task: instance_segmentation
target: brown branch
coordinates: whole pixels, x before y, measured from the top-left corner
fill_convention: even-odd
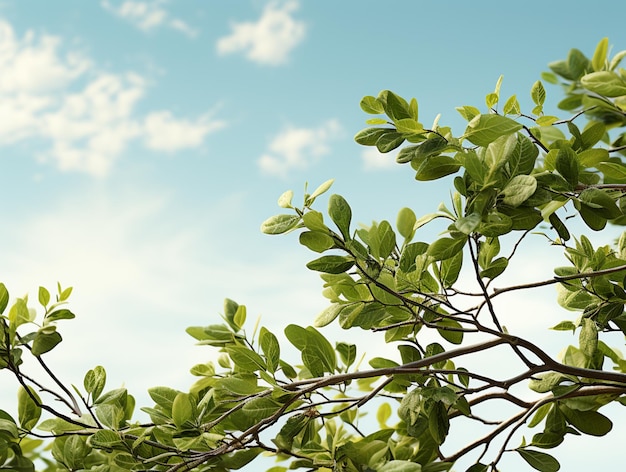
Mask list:
[[[622,271],[626,271],[626,265],[623,265],[612,268],[604,269],[596,271],[574,274],[567,276],[555,276],[554,278],[542,281],[531,283],[523,284],[507,287],[500,289],[495,289],[491,295],[491,298],[502,294],[508,292],[551,285],[564,282],[566,281],[591,277],[596,277],[610,274]]]

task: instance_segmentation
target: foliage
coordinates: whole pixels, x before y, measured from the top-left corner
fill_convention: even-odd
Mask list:
[[[187,393],[163,386],[148,390],[154,406],[141,408],[151,419],[147,425],[132,419],[136,401],[124,388],[106,390],[106,371],[101,365],[87,372],[81,387],[68,387],[45,362],[46,354],[62,341],[56,323],[75,317],[65,306],[72,290],[59,287],[54,303],[45,287],[37,295],[44,314],[39,316],[24,297],[10,307],[6,287],[0,284],[0,368],[11,370],[19,384],[17,420],[0,409],[0,462],[3,470],[34,471],[33,459],[49,470],[120,471],[124,470],[211,471],[238,470],[265,452],[280,460],[271,472],[293,469],[340,471],[425,472],[448,471],[460,458],[472,457],[467,472],[496,471],[504,455],[518,455],[531,468],[546,472],[559,470],[559,461],[545,450],[557,447],[570,435],[604,436],[612,429],[612,421],[598,410],[612,402],[626,403],[626,360],[605,342],[610,333],[626,333],[626,232],[614,246],[595,247],[584,233],[572,238],[578,216],[593,232],[625,223],[626,197],[626,71],[618,66],[626,51],[609,57],[607,39],[601,40],[591,59],[574,48],[565,60],[553,62],[542,81],[562,85],[565,97],[557,106],[567,118],[544,114],[547,92],[541,80],[530,88],[534,108],[526,114],[515,96],[500,100],[501,77],[486,98],[486,109],[464,105],[457,110],[469,123],[460,137],[436,121],[429,129],[419,120],[417,100],[407,100],[390,91],[362,98],[361,109],[374,116],[354,139],[385,154],[398,148],[397,163],[410,165],[418,181],[436,180],[454,174],[451,204],[419,218],[409,207],[400,209],[394,226],[386,220],[354,228],[350,204],[338,194],[328,197],[328,220],[313,207],[318,197],[330,189],[332,180],[305,194],[301,207],[293,203],[294,192],[285,192],[277,203],[286,211],[263,222],[262,231],[271,235],[299,231],[299,242],[318,255],[306,267],[320,273],[329,305],[308,328],[292,324],[283,328],[286,339],[301,355],[296,362],[286,357],[276,335],[267,327],[246,331],[246,307],[227,299],[221,323],[186,330],[200,343],[219,350],[218,362],[195,365],[190,371],[199,378]],[[558,304],[577,315],[552,329],[578,332],[578,346],[567,346],[558,361],[533,341],[510,332],[503,326],[510,314],[496,306],[507,294],[532,291],[543,286],[557,286]],[[511,264],[543,239],[562,249],[568,263],[540,280],[495,289],[493,282],[513,270]],[[362,347],[346,342],[331,343],[319,329],[333,322],[345,329],[372,331],[397,352],[395,356],[358,361]],[[497,377],[472,358],[486,353],[496,359],[509,352],[514,360]],[[485,432],[454,451],[448,445],[459,422]],[[443,234],[431,242],[416,240],[419,228],[437,221],[445,223]],[[35,379],[23,370],[29,355],[43,367],[49,378]],[[527,385],[533,395],[521,397],[514,392]],[[41,449],[45,438],[52,439],[49,453]],[[376,408],[376,419],[362,416]]]

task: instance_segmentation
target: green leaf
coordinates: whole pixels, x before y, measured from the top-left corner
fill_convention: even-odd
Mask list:
[[[306,264],[306,267],[311,270],[333,274],[338,274],[346,272],[353,266],[355,262],[353,258],[348,256],[331,255],[327,255],[314,260]]]
[[[579,182],[579,171],[577,155],[569,146],[565,146],[558,150],[556,158],[556,169],[559,173],[568,183],[572,189],[576,187]]]
[[[569,241],[570,235],[568,230],[556,213],[551,213],[548,218],[552,226],[556,231],[561,239],[564,241]]]
[[[598,347],[598,332],[595,321],[588,318],[581,319],[581,330],[579,336],[580,349],[588,358],[592,358],[596,352]]]
[[[106,404],[99,404],[96,409],[96,415],[99,421],[105,426],[111,429],[118,429],[124,417],[124,412],[120,406],[113,404],[104,403]]]
[[[185,424],[193,418],[194,412],[194,406],[192,402],[190,394],[180,392],[175,398],[172,405],[172,419],[177,428],[181,429]]]
[[[626,50],[623,50],[614,55],[614,56],[611,60],[610,64],[609,65],[609,70],[614,70],[619,64],[624,57],[626,57]]]
[[[440,238],[428,246],[427,254],[437,261],[447,259],[453,257],[463,249],[467,240],[466,238]]]
[[[405,118],[395,122],[396,128],[399,133],[408,134],[419,134],[424,133],[424,129],[422,125],[416,120],[412,118]]]
[[[608,37],[604,37],[597,45],[594,54],[591,61],[592,66],[594,71],[601,71],[607,64],[608,42]]]
[[[85,439],[84,439],[76,435],[66,438],[63,449],[63,463],[71,470],[76,470],[83,469],[85,457],[91,452],[91,447],[87,446]]]
[[[380,472],[422,472],[422,465],[410,461],[402,460],[391,460],[383,465],[383,466],[377,469]]]
[[[550,410],[554,407],[554,403],[546,403],[539,407],[536,411],[528,425],[529,428],[533,428],[542,422]]]
[[[506,101],[504,106],[503,108],[503,112],[505,115],[509,114],[520,115],[521,113],[521,109],[518,101],[515,94]]]
[[[606,97],[617,97],[626,95],[626,81],[616,73],[612,71],[600,71],[587,74],[581,78],[581,85],[586,89]]]
[[[577,326],[573,323],[570,321],[562,321],[556,325],[551,328],[550,329],[558,331],[570,331],[574,332],[575,331]]]
[[[467,121],[471,121],[472,119],[480,114],[480,110],[476,107],[464,105],[466,106],[458,107],[456,109]]]
[[[365,128],[357,133],[354,137],[354,140],[359,144],[367,146],[374,146],[380,137],[386,134],[393,133],[397,134],[394,129],[388,128]]]
[[[414,230],[417,219],[415,213],[410,208],[404,207],[399,212],[397,218],[396,226],[400,235],[404,237],[406,241],[410,241],[414,234],[415,230]]]
[[[569,408],[565,405],[561,405],[561,410],[568,422],[572,424],[577,429],[583,433],[594,436],[603,436],[612,430],[612,423],[609,418],[596,411],[590,410],[586,411],[582,411]]]
[[[591,148],[602,139],[605,135],[606,131],[606,127],[604,123],[600,122],[594,122],[586,128],[581,135],[582,149],[587,149]]]
[[[392,132],[384,133],[377,139],[375,144],[380,153],[387,153],[397,148],[405,141],[405,137],[403,134],[393,131]]]
[[[337,226],[346,241],[350,240],[350,227],[352,212],[348,202],[340,195],[334,194],[329,198],[328,211],[330,217]]]
[[[441,155],[430,157],[422,161],[418,166],[415,178],[420,181],[428,181],[435,180],[440,178],[457,172],[462,165],[455,159],[449,156]]]
[[[379,93],[378,100],[382,103],[385,113],[395,122],[407,118],[412,118],[409,108],[409,105],[405,99],[388,90],[385,90]]]
[[[531,196],[533,195],[537,188],[537,180],[531,175],[522,175],[514,176],[502,191],[504,197],[503,202],[508,205],[515,207],[519,206]]]
[[[154,402],[161,407],[169,414],[171,413],[173,402],[176,397],[180,392],[180,391],[167,387],[163,387],[155,387],[148,389],[148,393]]]
[[[18,418],[21,428],[22,428],[28,431],[32,430],[36,425],[40,419],[42,410],[40,406],[42,404],[40,399],[36,392],[30,387],[28,387],[28,391],[23,387],[21,386],[18,391]]]
[[[386,259],[392,252],[395,248],[396,237],[394,232],[390,224],[385,219],[379,223],[378,227],[377,236],[379,244],[378,249],[379,257]]]
[[[288,190],[283,193],[279,198],[277,203],[279,207],[284,208],[293,208],[292,206],[292,202],[293,196],[294,194],[292,190]]]
[[[4,417],[0,417],[0,434],[5,437],[8,436],[13,439],[18,439],[18,430],[17,426],[11,417],[7,413]],[[5,411],[0,410],[3,414]]]
[[[613,219],[622,215],[621,211],[618,207],[614,199],[609,196],[605,191],[595,188],[588,188],[579,194],[579,200],[586,205],[590,207],[600,216],[607,219]]]
[[[314,191],[309,197],[308,200],[312,202],[314,199],[328,191],[331,187],[334,182],[334,179],[329,179],[317,187]]]
[[[261,226],[261,231],[266,234],[281,234],[286,233],[296,228],[300,220],[300,216],[293,215],[282,214],[273,216],[264,221]]]
[[[463,335],[462,328],[461,324],[454,320],[449,318],[444,318],[436,323],[439,335],[449,342],[453,344],[461,344],[463,339]]]
[[[226,350],[233,362],[236,366],[246,372],[252,372],[266,369],[266,364],[258,353],[246,347],[236,346],[231,346],[226,348]]]
[[[375,125],[388,124],[388,120],[387,120],[383,118],[374,118],[366,120],[366,124],[371,125]]]
[[[533,85],[531,89],[531,97],[534,103],[539,106],[543,105],[545,101],[546,94],[545,89],[541,81],[536,81]]]
[[[440,265],[439,272],[439,276],[444,287],[449,288],[457,281],[462,267],[463,261],[463,252],[461,251],[454,256],[450,258],[443,260]]]
[[[544,448],[552,448],[556,447],[562,443],[564,439],[564,434],[560,433],[548,432],[541,432],[534,435],[530,445],[537,447]]]
[[[76,317],[75,316],[70,310],[66,309],[60,309],[46,315],[46,320],[50,322],[55,321],[57,321],[63,319],[73,319]]]
[[[361,99],[360,106],[363,111],[369,114],[380,114],[384,113],[384,109],[382,103],[372,96],[366,96]]]
[[[50,294],[48,290],[44,287],[40,286],[38,292],[38,298],[40,303],[43,307],[47,306],[50,300]]]
[[[322,327],[326,326],[336,319],[339,315],[347,306],[337,303],[333,303],[318,314],[313,323],[315,327]],[[348,305],[349,306],[353,305]]]
[[[0,283],[0,313],[4,313],[9,301],[9,294],[4,283]]]
[[[291,324],[286,327],[284,331],[287,338],[302,354],[302,360],[313,376],[322,376],[324,372],[333,373],[336,368],[336,356],[335,351],[330,343],[319,331],[312,327],[304,328]]]
[[[329,233],[329,228],[323,223],[323,214],[315,210],[308,210],[302,217],[302,219],[304,226],[312,231],[319,231],[323,233]]]
[[[299,238],[299,242],[306,247],[315,252],[321,253],[335,246],[335,241],[327,233],[318,231],[305,231],[300,234]]]
[[[516,449],[516,450],[525,461],[533,468],[541,472],[557,472],[560,468],[560,464],[555,458],[548,454],[541,452],[522,448]]]
[[[441,402],[436,402],[430,410],[428,416],[428,424],[429,430],[432,436],[438,444],[442,444],[447,436],[450,427],[446,406]]]
[[[464,234],[469,235],[474,232],[481,222],[482,218],[479,213],[471,213],[471,214],[457,219],[454,224],[456,228]]]
[[[489,466],[486,465],[481,463],[475,463],[464,472],[488,472]]]
[[[31,353],[36,356],[40,356],[47,352],[51,350],[62,341],[62,337],[56,330],[52,331],[48,331],[48,328],[44,328],[38,332],[32,344]]]
[[[543,127],[550,126],[559,120],[560,119],[556,116],[549,115],[545,115],[536,119],[536,124],[539,126]]]
[[[34,312],[31,312],[28,308],[25,300],[20,298],[16,300],[16,301],[9,311],[8,318],[12,328],[15,329],[24,324],[35,320],[35,316]]]
[[[279,365],[280,355],[280,345],[275,335],[263,327],[260,331],[259,337],[261,348],[264,354],[266,361],[268,370],[272,373],[276,371]]]
[[[59,291],[59,295],[58,300],[60,301],[64,301],[68,299],[71,294],[73,290],[73,287],[69,287],[65,289],[62,290],[60,284],[58,285]]]
[[[500,115],[492,114],[481,114],[476,116],[469,122],[464,135],[469,141],[476,145],[485,147],[499,137],[511,134],[521,129],[522,125],[511,119]]]
[[[90,439],[93,446],[99,448],[111,448],[121,443],[122,442],[121,438],[119,434],[113,431],[109,430],[98,430]]]

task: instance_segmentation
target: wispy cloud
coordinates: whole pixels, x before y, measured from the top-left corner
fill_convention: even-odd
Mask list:
[[[170,152],[202,145],[207,135],[224,126],[224,122],[214,118],[210,112],[192,119],[176,117],[166,110],[157,110],[141,115],[136,111],[137,104],[148,92],[148,82],[141,76],[132,72],[120,74],[102,72],[96,69],[94,62],[83,54],[74,51],[64,55],[60,52],[61,41],[58,37],[46,35],[39,37],[29,30],[23,38],[18,38],[10,24],[0,20],[0,92],[0,146],[32,138],[45,138],[51,145],[40,153],[41,161],[53,161],[60,170],[85,172],[97,176],[105,176],[132,140],[142,141],[149,150]]]
[[[306,28],[304,22],[294,19],[292,15],[298,8],[298,1],[290,0],[282,3],[272,2],[265,7],[261,16],[257,22],[247,22],[235,23],[231,25],[232,31],[230,35],[220,38],[217,43],[217,52],[223,55],[242,51],[249,60],[265,65],[278,65],[287,61],[289,53],[304,39]]]
[[[364,171],[372,171],[392,169],[397,165],[393,155],[380,153],[375,146],[362,151],[361,155]]]
[[[205,114],[195,120],[176,119],[169,111],[151,112],[146,118],[144,124],[144,137],[146,146],[151,149],[161,151],[176,151],[187,148],[199,147],[203,142],[207,134],[223,128],[225,125],[224,121],[214,120],[211,113]]]
[[[258,160],[258,165],[263,173],[284,177],[293,169],[302,169],[306,168],[330,151],[329,142],[337,137],[341,132],[341,126],[337,120],[329,120],[316,128],[302,128],[288,127],[279,133],[271,142],[267,151]]]
[[[190,37],[194,37],[198,34],[197,31],[184,21],[179,18],[173,17],[162,5],[166,2],[157,0],[151,1],[137,1],[127,0],[116,6],[112,4],[107,0],[102,0],[101,5],[104,9],[129,22],[142,31],[147,32],[164,27],[178,31]]]

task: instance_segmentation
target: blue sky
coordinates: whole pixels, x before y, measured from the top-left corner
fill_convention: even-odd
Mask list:
[[[419,100],[421,121],[429,123],[441,112],[441,122],[461,133],[465,124],[453,107],[466,104],[484,107],[484,97],[503,73],[502,95],[516,94],[523,106],[530,103],[529,89],[550,61],[564,58],[572,46],[590,55],[599,39],[608,36],[615,51],[626,48],[623,24],[626,7],[612,1],[461,2],[387,1],[334,2],[309,0],[204,2],[187,0],[0,1],[0,141],[3,163],[3,229],[0,233],[0,276],[14,297],[29,292],[34,299],[37,285],[74,285],[73,308],[79,318],[60,327],[66,341],[51,357],[72,382],[80,384],[84,371],[100,363],[109,370],[111,388],[123,383],[142,400],[148,387],[164,383],[185,389],[192,380],[186,368],[211,356],[183,332],[186,326],[216,323],[225,296],[246,304],[251,318],[261,315],[263,323],[280,331],[286,320],[308,324],[325,305],[318,277],[303,268],[310,256],[291,236],[276,238],[259,234],[260,222],[277,211],[276,199],[286,188],[300,196],[306,180],[313,186],[335,177],[334,190],[352,203],[356,222],[394,218],[404,205],[424,214],[448,199],[449,189],[443,182],[415,184],[411,170],[394,164],[393,156],[378,156],[352,142],[366,117],[357,106],[362,96],[388,89]],[[548,100],[559,100],[559,91],[548,86]]]

